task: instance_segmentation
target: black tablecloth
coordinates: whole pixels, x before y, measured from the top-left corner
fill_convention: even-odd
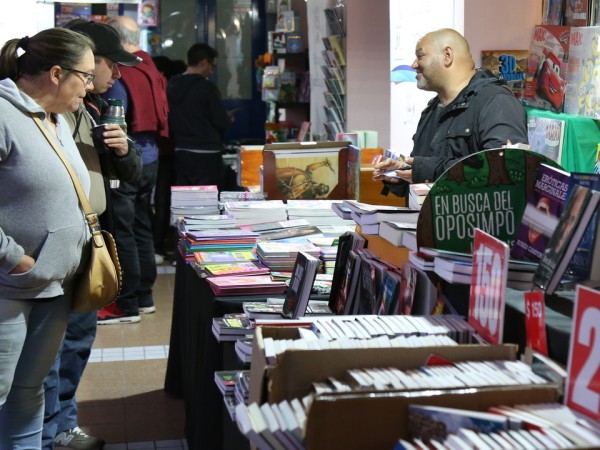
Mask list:
[[[221,317],[227,313],[242,311],[242,303],[247,298],[216,298],[205,279],[200,278],[193,268],[178,257],[176,269],[171,336],[164,391],[184,399],[186,416],[185,433],[189,448],[193,450],[200,449],[218,450],[223,449],[249,449],[248,440],[241,434],[226,412],[222,395],[214,381],[214,372],[219,370],[244,368],[235,356],[234,342],[218,343],[211,330],[213,317]]]

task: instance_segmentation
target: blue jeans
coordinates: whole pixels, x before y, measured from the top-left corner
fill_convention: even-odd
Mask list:
[[[63,343],[51,369],[44,382],[45,396],[45,405],[44,424],[42,436],[42,448],[52,450],[54,437],[59,433],[78,426],[77,412],[76,391],[88,361],[96,334],[97,326],[97,311],[83,313],[71,313],[69,319]]]
[[[44,409],[43,381],[55,359],[64,335],[71,306],[71,295],[64,295],[45,302],[40,302],[0,299],[0,450],[14,450],[37,449],[41,448],[41,439]]]
[[[143,166],[142,175],[138,180],[131,182],[121,181],[119,188],[111,190],[114,224],[114,232],[119,258],[123,273],[122,288],[116,303],[124,311],[131,314],[137,315],[139,306],[153,306],[152,290],[157,274],[154,252],[154,241],[151,217],[151,195],[156,184],[158,165],[158,161]]]

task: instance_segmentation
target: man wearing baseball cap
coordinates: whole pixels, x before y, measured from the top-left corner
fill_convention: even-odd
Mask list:
[[[92,138],[92,128],[101,122],[102,114],[108,103],[101,97],[121,76],[118,65],[135,66],[141,62],[140,58],[124,50],[117,32],[107,24],[77,20],[65,26],[72,30],[89,36],[95,45],[95,69],[93,74],[75,73],[86,86],[87,93],[79,110],[66,116],[81,155],[88,169],[92,182],[90,190],[90,202],[93,209],[98,214],[102,228],[114,234],[109,189],[118,186],[119,182],[136,180],[141,175],[142,163],[139,151],[132,145],[124,131],[116,124],[105,124],[102,140]],[[71,313],[62,347],[52,368],[44,383],[46,402],[42,445],[44,449],[65,448],[84,450],[101,449],[105,443],[102,439],[88,435],[78,427],[75,393],[86,365],[96,335],[97,311],[86,313]]]

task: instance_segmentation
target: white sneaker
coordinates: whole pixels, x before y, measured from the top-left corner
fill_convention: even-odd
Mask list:
[[[163,264],[164,260],[164,257],[162,255],[158,254],[155,253],[155,262],[158,266],[159,265]]]

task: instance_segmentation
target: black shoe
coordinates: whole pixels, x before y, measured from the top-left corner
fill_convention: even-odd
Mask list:
[[[57,449],[62,448],[78,450],[98,450],[103,448],[105,441],[99,438],[91,436],[86,433],[78,427],[76,427],[59,433],[54,439],[54,448]]]

